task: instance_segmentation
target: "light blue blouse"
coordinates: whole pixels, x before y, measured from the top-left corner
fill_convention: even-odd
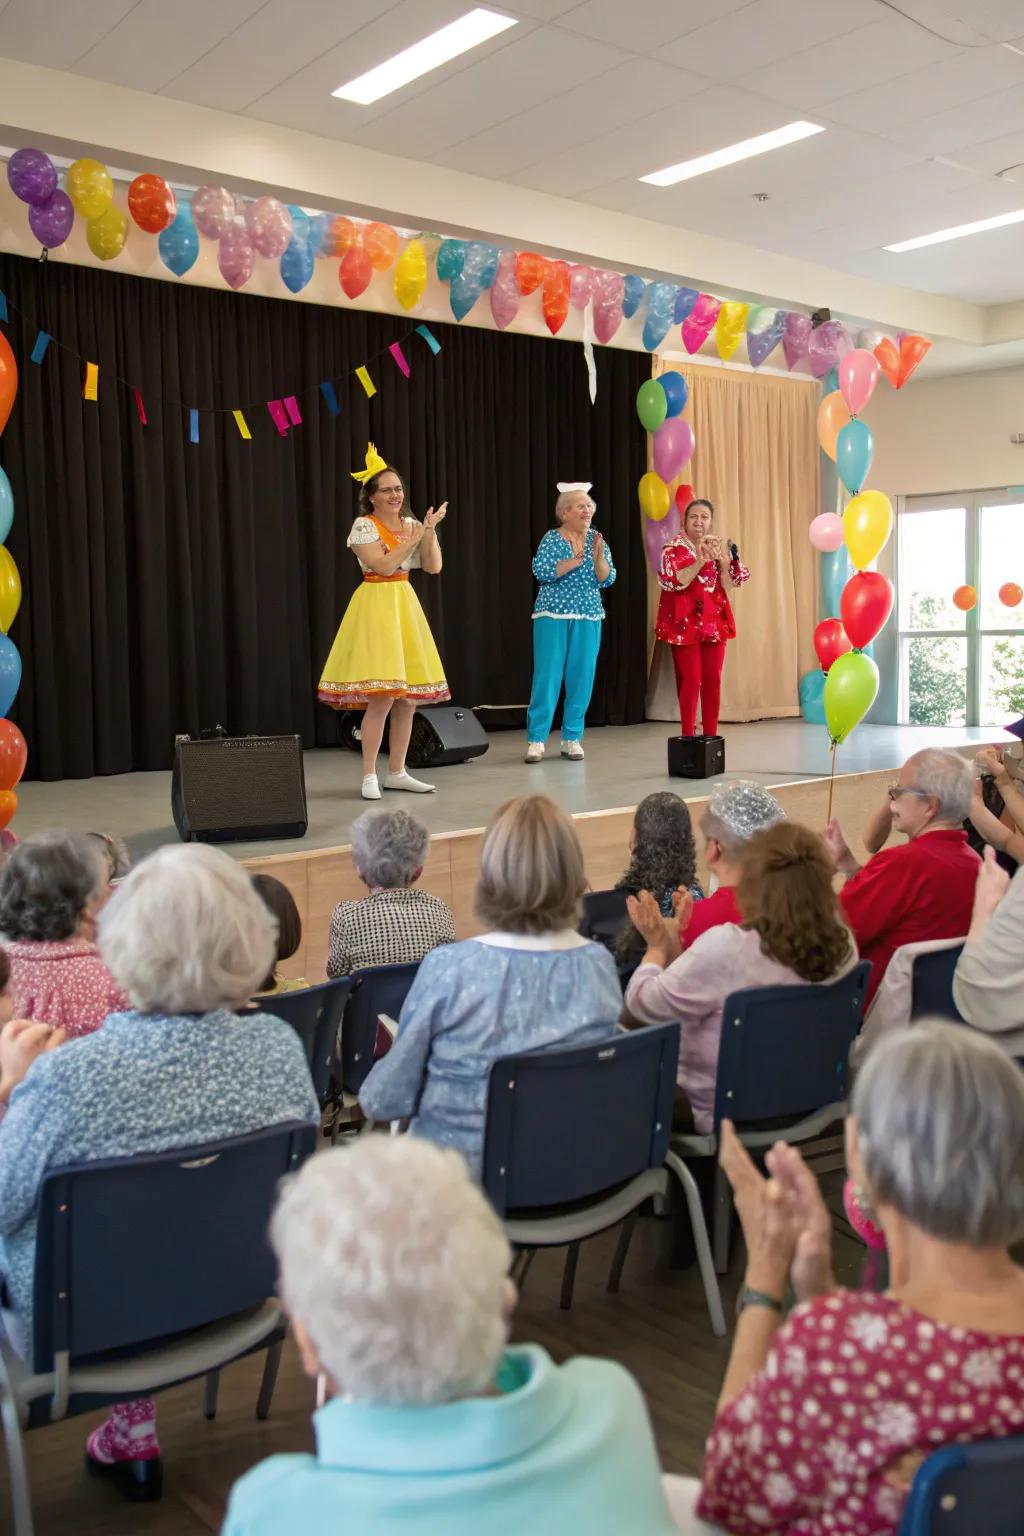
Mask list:
[[[222,1536],[294,1536],[298,1533],[349,1529],[379,1536],[594,1536],[611,1531],[636,1536],[679,1536],[663,1497],[655,1447],[643,1397],[631,1375],[612,1361],[580,1357],[556,1367],[542,1347],[529,1345],[508,1350],[501,1375],[519,1383],[502,1393],[428,1405],[391,1406],[333,1400],[314,1415],[317,1455],[276,1455],[244,1475],[232,1491]]]
[[[446,946],[425,956],[401,1012],[397,1037],[389,1053],[372,1068],[360,1091],[360,1103],[371,1120],[386,1121],[412,1116],[411,1132],[464,1152],[475,1177],[479,1177],[489,1068],[498,1057],[561,1046],[593,1044],[608,1038],[617,1030],[622,1004],[621,986],[612,956],[601,946],[571,933],[548,936],[491,934]]]
[[[572,556],[571,548],[559,529],[552,529],[543,536],[532,563],[533,574],[540,584],[534,606],[533,617],[603,619],[604,611],[600,591],[614,584],[616,571],[609,546],[605,544],[604,553],[609,565],[609,573],[603,582],[597,582],[592,553],[596,530],[588,529],[585,539],[583,564],[559,577],[556,572],[557,563]]]

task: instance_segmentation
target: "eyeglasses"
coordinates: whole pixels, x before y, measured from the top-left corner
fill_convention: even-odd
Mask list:
[[[887,787],[887,794],[890,801],[894,801],[906,794],[911,794],[925,797],[929,797],[929,792],[910,786],[891,785]]]

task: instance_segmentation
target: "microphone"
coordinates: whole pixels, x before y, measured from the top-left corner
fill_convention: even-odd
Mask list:
[[[739,560],[739,550],[737,544],[730,540],[728,544],[729,553],[732,560]]]

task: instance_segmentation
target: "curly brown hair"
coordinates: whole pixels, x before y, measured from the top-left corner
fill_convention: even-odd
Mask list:
[[[376,493],[381,476],[385,473],[392,473],[398,478],[401,484],[403,493],[403,501],[402,506],[404,515],[408,498],[407,487],[401,472],[391,465],[386,465],[368,480],[360,485],[358,504],[359,515],[368,516],[373,514],[372,496]]]
[[[824,982],[833,977],[852,954],[851,934],[843,921],[832,883],[834,869],[821,839],[809,829],[787,820],[752,835],[742,849],[736,895],[743,927],[759,932],[762,952],[810,982]]]

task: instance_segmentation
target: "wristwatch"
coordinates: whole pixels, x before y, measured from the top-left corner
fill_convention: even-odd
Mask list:
[[[744,1287],[737,1298],[736,1309],[737,1318],[747,1307],[755,1306],[768,1308],[781,1314],[783,1310],[783,1300],[765,1292],[748,1287]]]

